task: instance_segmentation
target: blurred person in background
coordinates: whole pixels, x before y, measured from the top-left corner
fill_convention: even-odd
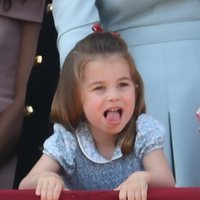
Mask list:
[[[0,0],[0,60],[1,61],[0,66],[0,188],[12,188],[14,178],[16,163],[17,161],[16,150],[21,133],[21,131],[24,115],[25,98],[28,79],[34,63],[38,40],[44,10],[45,0],[14,0],[16,1],[8,0]]]

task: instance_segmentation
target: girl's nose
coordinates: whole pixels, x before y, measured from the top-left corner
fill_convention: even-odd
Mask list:
[[[107,100],[110,101],[116,101],[120,99],[120,95],[118,90],[114,88],[110,89],[109,89],[107,93]]]

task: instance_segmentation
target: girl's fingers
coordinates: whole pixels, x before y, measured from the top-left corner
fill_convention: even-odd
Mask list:
[[[124,190],[120,189],[119,194],[119,200],[126,200],[127,194],[126,195],[126,190]]]
[[[61,192],[63,188],[62,185],[56,185],[55,189],[54,187],[53,196],[53,200],[58,200],[60,196]]]
[[[145,188],[146,189],[142,189],[141,192],[141,200],[146,200],[147,198],[147,189]]]
[[[48,187],[48,183],[44,183],[46,184],[42,184],[41,191],[41,200],[47,200],[47,193]]]
[[[54,193],[55,183],[53,182],[54,183],[50,182],[49,182],[46,192],[46,194],[47,200],[53,200],[53,197]]]
[[[135,192],[133,191],[129,192],[128,193],[128,200],[135,200]]]
[[[113,190],[115,191],[119,191],[121,189],[118,187]]]
[[[38,181],[35,192],[36,195],[39,196],[41,195],[42,182],[40,181]]]
[[[148,189],[144,188],[140,190],[135,190],[129,191],[123,190],[121,189],[119,193],[119,200],[147,200],[147,190]]]
[[[132,199],[127,199],[130,200],[142,200],[141,197],[141,191],[140,190],[136,190],[134,193],[134,198]]]
[[[41,182],[39,182],[36,188],[36,195],[40,195],[41,196],[41,200],[58,200],[60,196],[60,194],[63,188],[61,183],[60,185],[58,184],[52,183],[46,182],[47,183]]]

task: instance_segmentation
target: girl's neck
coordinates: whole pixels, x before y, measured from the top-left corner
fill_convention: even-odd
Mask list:
[[[105,159],[110,160],[112,159],[115,149],[115,145],[110,145],[100,144],[96,144],[95,142],[96,146],[96,147],[99,152]]]
[[[114,153],[116,147],[115,143],[116,135],[111,135],[98,132],[98,133],[93,131],[92,133],[91,131],[91,134],[92,136],[97,149],[99,152],[105,159],[110,160],[112,157]]]

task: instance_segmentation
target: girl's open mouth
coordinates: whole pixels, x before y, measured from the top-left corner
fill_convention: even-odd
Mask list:
[[[122,109],[120,108],[113,108],[106,110],[104,113],[104,117],[110,122],[117,122],[121,119],[122,113]]]

